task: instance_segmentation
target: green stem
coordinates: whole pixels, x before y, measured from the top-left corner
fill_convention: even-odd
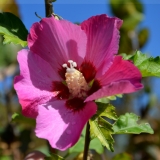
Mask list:
[[[90,126],[88,121],[86,129],[85,141],[84,150],[83,156],[83,160],[87,160],[89,147],[90,141]]]
[[[53,12],[52,0],[45,0],[45,9],[46,17],[50,17]]]

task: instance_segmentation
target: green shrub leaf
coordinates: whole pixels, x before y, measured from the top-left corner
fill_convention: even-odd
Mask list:
[[[95,116],[92,118],[102,117],[103,116],[110,119],[115,120],[117,119],[117,116],[115,112],[115,107],[112,105],[108,103],[108,104],[98,102],[96,103],[98,107],[98,108],[97,112]]]
[[[7,12],[2,12],[4,13],[0,13],[0,34],[3,35],[4,39],[3,44],[13,43],[15,44],[19,44],[23,47],[27,46],[27,38],[28,32],[23,23],[18,17],[11,13]]]
[[[154,57],[149,57],[145,54],[141,53],[140,51],[136,51],[134,55],[127,56],[126,54],[122,54],[123,58],[127,60],[131,60],[134,64],[136,66],[137,66],[140,71],[142,75],[142,77],[148,77],[153,76],[160,77],[160,56],[153,58]]]
[[[92,119],[92,117],[89,121],[90,127],[90,134],[92,139],[94,138],[98,138],[102,145],[106,147],[109,150],[113,152],[114,151],[113,146],[114,141],[111,135],[113,133],[112,126],[111,124],[102,118],[101,117],[97,119]]]
[[[125,115],[121,115],[118,119],[113,125],[114,134],[133,134],[148,133],[153,134],[153,130],[152,129],[148,123],[144,123],[138,124],[137,122],[139,119],[140,118],[136,115],[132,113],[126,113]]]

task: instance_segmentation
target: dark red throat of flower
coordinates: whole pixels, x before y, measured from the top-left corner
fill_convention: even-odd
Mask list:
[[[63,67],[59,72],[59,73],[62,78],[66,77],[65,78],[63,82],[59,82],[55,81],[53,83],[53,91],[56,92],[57,92],[57,99],[62,100],[66,100],[66,107],[70,110],[74,112],[76,112],[84,108],[85,104],[84,101],[86,98],[87,97],[95,92],[102,87],[101,86],[99,82],[100,81],[94,80],[96,74],[96,70],[92,63],[87,62],[83,62],[78,71],[77,67],[78,69],[76,62],[74,62],[71,60],[69,60],[68,63],[66,63],[62,65]],[[64,73],[64,67],[66,71]],[[68,64],[69,62],[70,66]]]

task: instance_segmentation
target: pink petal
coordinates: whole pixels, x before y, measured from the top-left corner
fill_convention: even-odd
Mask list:
[[[124,80],[117,82],[113,82],[113,83],[103,87],[101,89],[94,93],[85,100],[85,102],[95,100],[100,98],[114,95],[119,94],[129,93],[134,92],[143,88],[143,85],[139,83],[138,83],[135,85],[133,85],[130,81]]]
[[[121,56],[115,56],[114,59],[113,63],[107,72],[102,77],[98,79],[100,82],[102,86],[109,84],[113,82],[125,80],[128,80],[135,84],[138,83],[140,84],[141,82],[142,77],[140,72],[136,66],[131,62],[126,60],[123,60]]]
[[[40,23],[34,23],[31,29],[28,37],[29,47],[33,52],[41,56],[41,57],[52,65],[53,68],[59,68],[65,63],[69,60],[73,60],[73,61],[77,62],[78,65],[80,65],[86,53],[86,47],[87,39],[86,34],[82,31],[81,27],[68,21],[64,20],[57,20],[53,17],[49,17],[51,18],[45,18],[40,21]]]
[[[111,18],[104,14],[105,15],[101,15],[92,17],[85,21],[81,24],[81,28],[86,32],[88,41],[87,42],[87,49],[86,60],[92,62],[96,66],[98,71],[97,76],[98,77],[106,72],[106,71],[111,64],[113,57],[114,54],[117,54],[119,46],[118,47],[119,41],[119,29],[123,21],[117,18]]]
[[[143,88],[143,86],[141,83],[141,74],[137,67],[136,67],[129,61],[127,61],[123,60],[121,56],[115,56],[113,63],[107,72],[102,77],[97,80],[100,81],[101,86],[103,86],[102,88],[87,98],[86,101],[94,100],[100,98],[117,94],[129,93],[134,92]]]
[[[24,115],[33,118],[35,118],[37,114],[37,106],[40,104],[44,103],[49,100],[56,95],[53,91],[52,86],[52,81],[54,80],[58,80],[60,79],[49,64],[37,55],[32,53],[28,50],[23,49],[25,50],[21,50],[18,54],[18,60],[20,67],[20,76],[16,76],[14,82],[14,87],[17,93],[20,103],[22,106],[22,111]]]
[[[82,130],[89,119],[96,113],[96,109],[97,109],[96,105],[94,102],[90,102],[86,103],[86,105],[83,110],[78,111],[80,112],[75,112],[75,113],[65,107],[65,101],[56,101],[46,104],[48,105],[43,105],[39,106],[39,110],[38,115],[36,119],[36,128],[35,130],[37,137],[47,139],[52,147],[55,148],[62,150],[65,150],[70,147],[74,145],[78,140],[81,134]]]

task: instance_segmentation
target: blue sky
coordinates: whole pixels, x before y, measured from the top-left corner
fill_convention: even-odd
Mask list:
[[[94,15],[101,14],[105,13],[111,16],[112,16],[109,6],[109,0],[58,0],[54,3],[53,4],[55,13],[63,17],[63,18],[73,22],[81,22],[86,19]],[[154,56],[156,56],[160,55],[160,25],[160,17],[159,19],[160,11],[160,1],[158,0],[146,0],[141,0],[144,6],[144,10],[145,14],[144,20],[140,25],[140,26],[144,26],[149,28],[150,32],[150,38],[148,42],[142,51],[150,54]],[[23,21],[27,28],[28,30],[34,22],[39,21],[39,20],[34,14],[36,11],[38,15],[42,17],[45,17],[45,15],[44,0],[17,0],[17,4],[18,3],[20,7],[20,11],[22,18]]]
[[[54,12],[64,18],[72,22],[81,22],[86,19],[94,15],[107,13],[110,16],[112,16],[109,6],[109,0],[57,0],[54,4],[53,2],[54,8]],[[149,40],[146,45],[141,51],[149,54],[154,57],[160,55],[160,0],[141,0],[144,6],[144,12],[145,14],[143,22],[140,25],[140,27],[148,27],[150,31],[150,36]],[[23,21],[28,30],[30,30],[29,29],[33,23],[39,21],[39,20],[34,14],[36,11],[38,15],[42,17],[45,17],[45,13],[44,0],[17,0],[17,4],[18,3],[20,7],[20,11],[22,18]],[[160,81],[157,77],[154,82],[155,85],[153,86],[154,90],[160,94],[160,89],[156,90],[157,86],[159,86]]]

